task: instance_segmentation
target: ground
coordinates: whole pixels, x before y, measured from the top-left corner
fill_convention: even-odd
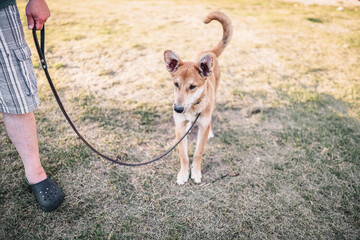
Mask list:
[[[330,5],[347,6],[360,6],[360,1],[358,0],[287,0],[285,1],[293,2],[297,2],[308,5],[314,4],[323,5]]]
[[[179,157],[176,151],[155,164],[136,168],[120,167],[96,156],[76,137],[60,112],[41,70],[30,32],[26,30],[26,38],[32,50],[40,97],[43,104],[35,112],[37,120],[41,158],[47,173],[61,185],[66,195],[65,201],[59,209],[52,213],[43,213],[36,205],[34,197],[27,191],[21,160],[6,134],[0,117],[0,216],[0,239],[285,239],[357,239],[360,234],[360,66],[360,10],[359,6],[339,5],[312,5],[274,0],[143,1],[90,1],[48,0],[52,15],[46,26],[47,38],[46,54],[50,72],[66,108],[81,132],[97,147],[111,156],[121,156],[129,162],[142,162],[160,154],[170,147],[175,137],[172,115],[173,86],[163,61],[163,50],[170,49],[176,51],[184,60],[193,58],[197,52],[213,47],[221,38],[222,30],[217,22],[206,25],[201,22],[209,11],[222,10],[233,20],[234,38],[219,59],[222,74],[213,121],[215,138],[208,141],[204,155],[202,184],[196,184],[191,181],[182,186],[176,185],[176,175],[179,168]],[[190,135],[189,155],[193,154],[195,147],[196,129]],[[26,1],[18,1],[24,27],[26,23],[24,11]]]

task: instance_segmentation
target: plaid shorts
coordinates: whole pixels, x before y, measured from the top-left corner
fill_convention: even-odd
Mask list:
[[[40,100],[37,91],[37,83],[31,59],[31,52],[24,38],[24,33],[21,22],[19,13],[16,5],[11,5],[0,10],[0,112],[16,114],[23,114],[31,112],[39,106]]]

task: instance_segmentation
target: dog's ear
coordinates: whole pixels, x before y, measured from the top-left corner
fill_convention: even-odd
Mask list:
[[[178,55],[174,52],[170,50],[166,50],[164,53],[164,58],[166,65],[167,69],[170,73],[174,73],[178,68],[178,67],[182,65],[182,62]]]
[[[198,69],[200,74],[204,77],[206,77],[210,76],[212,71],[213,65],[213,58],[211,54],[209,53],[205,53],[207,54],[202,55],[199,60],[197,66]]]

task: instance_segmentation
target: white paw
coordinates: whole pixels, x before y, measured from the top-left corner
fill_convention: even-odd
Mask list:
[[[192,168],[191,171],[191,177],[194,181],[196,183],[201,183],[202,173],[201,175],[201,170],[194,170],[194,168]]]
[[[185,171],[180,171],[177,176],[177,183],[178,185],[182,185],[188,181],[189,177],[189,171],[187,170]]]
[[[214,134],[211,128],[210,131],[208,135],[208,139],[210,139],[214,137]]]

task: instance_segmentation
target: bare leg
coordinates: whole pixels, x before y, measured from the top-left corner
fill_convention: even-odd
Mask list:
[[[25,174],[27,179],[30,184],[35,184],[47,178],[46,174],[40,162],[38,144],[36,125],[34,114],[32,112],[25,114],[11,114],[3,113],[3,117],[6,129],[9,136],[11,140],[15,146],[23,162],[25,170]]]
[[[180,162],[181,166],[180,170],[177,176],[177,182],[180,186],[181,185],[188,181],[189,175],[189,160],[187,148],[187,137],[185,137],[181,143],[179,145]],[[186,124],[184,123],[179,123],[180,126],[176,125],[176,135],[178,141],[185,133],[186,131]]]

